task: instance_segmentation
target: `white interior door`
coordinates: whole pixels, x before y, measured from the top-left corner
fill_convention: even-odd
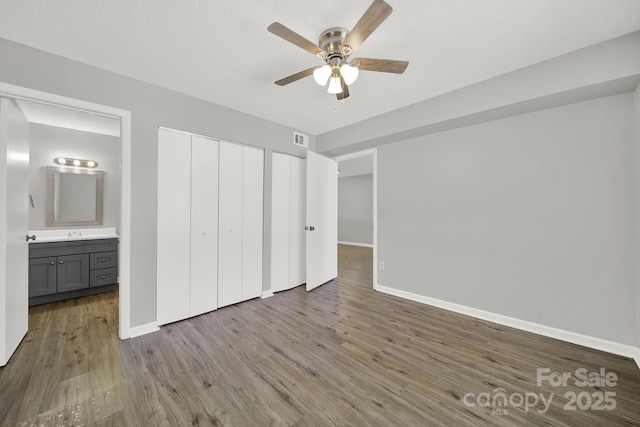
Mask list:
[[[307,157],[306,204],[306,286],[307,292],[337,277],[337,162],[333,160],[309,151]]]
[[[0,328],[0,366],[5,366],[27,332],[28,324],[28,245],[26,237],[28,231],[29,157],[28,123],[15,102],[1,97],[0,102],[0,312],[1,319]]]

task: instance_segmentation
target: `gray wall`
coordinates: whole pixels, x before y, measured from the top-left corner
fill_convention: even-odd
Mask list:
[[[46,181],[45,166],[55,166],[52,159],[59,156],[94,160],[98,162],[98,170],[104,171],[103,196],[103,226],[119,229],[120,205],[120,153],[121,149],[120,138],[111,136],[45,125],[30,123],[29,128],[30,155],[29,174],[29,183],[30,193],[34,199],[34,208],[30,208],[29,221],[29,229],[34,230],[45,228],[46,194]]]
[[[363,244],[373,244],[373,174],[366,174],[357,176],[343,177],[338,178],[338,240],[342,242],[358,243]]]
[[[633,96],[628,93],[522,115],[426,136],[380,147],[378,151],[378,205],[385,215],[379,218],[378,253],[386,268],[378,273],[378,284],[413,293],[624,344],[637,344],[637,302],[635,230],[636,176],[634,143]]]
[[[265,288],[270,288],[271,152],[275,150],[305,158],[307,152],[292,145],[293,129],[191,97],[187,96],[9,41],[0,38],[0,81],[15,85],[131,111],[132,115],[131,269],[131,327],[154,323],[156,316],[157,141],[159,125],[265,148],[264,261],[263,275]],[[315,149],[315,136],[310,138],[310,149]]]

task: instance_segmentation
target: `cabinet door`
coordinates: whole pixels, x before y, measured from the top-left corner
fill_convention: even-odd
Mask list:
[[[190,316],[194,316],[217,309],[218,239],[218,141],[192,135],[191,184],[191,265]]]
[[[57,293],[87,288],[89,287],[89,254],[81,254],[77,255],[57,256]]]
[[[244,156],[243,163],[242,216],[242,301],[260,296],[262,292],[262,280],[263,218],[263,196],[264,150],[243,146]]]
[[[289,289],[305,283],[305,275],[305,226],[305,183],[306,179],[305,166],[305,161],[302,159],[291,157],[290,172],[290,219],[289,268]]]
[[[283,154],[273,153],[272,158],[272,204],[271,227],[271,291],[276,292],[289,289],[290,229],[290,156]]]
[[[56,265],[57,257],[48,257],[42,258],[29,259],[29,276],[28,280],[29,286],[29,297],[34,297],[56,293],[57,289],[56,284],[57,279],[56,274],[57,269]]]
[[[189,317],[190,291],[190,213],[191,197],[190,193],[191,169],[191,138],[189,134],[160,129],[158,151],[158,193],[157,226],[157,320],[159,324],[166,324]]]
[[[218,284],[218,308],[239,302],[242,298],[242,259],[243,251],[242,246],[243,204],[243,147],[239,145],[220,141],[219,172],[219,231],[218,235],[219,243]]]

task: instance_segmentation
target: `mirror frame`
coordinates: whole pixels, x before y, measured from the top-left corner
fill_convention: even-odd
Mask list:
[[[46,166],[47,195],[47,200],[45,218],[45,226],[48,227],[84,226],[103,225],[103,172],[98,170],[70,168],[50,166]],[[55,201],[56,197],[55,190],[55,173],[75,174],[80,175],[96,175],[96,187],[95,208],[96,216],[95,221],[57,221],[55,214]]]

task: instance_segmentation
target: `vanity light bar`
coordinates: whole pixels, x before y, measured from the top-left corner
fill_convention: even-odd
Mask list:
[[[89,168],[94,168],[98,166],[97,162],[92,160],[80,159],[71,158],[63,157],[58,157],[54,158],[55,165],[64,166],[80,167]]]

